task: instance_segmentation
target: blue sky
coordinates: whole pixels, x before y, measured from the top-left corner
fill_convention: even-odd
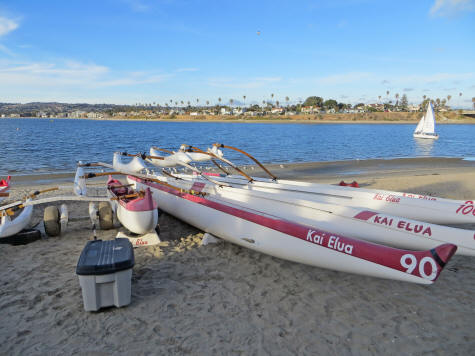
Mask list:
[[[475,0],[450,0],[382,1],[360,0],[304,1],[255,1],[103,0],[37,0],[0,1],[0,102],[58,101],[64,102],[115,103],[164,103],[170,100],[217,103],[219,96],[225,104],[232,98],[236,102],[259,103],[272,97],[284,104],[287,95],[293,103],[312,95],[335,99],[342,102],[375,102],[381,97],[407,94],[410,102],[420,102],[423,95],[433,98],[452,96],[450,104],[455,107],[470,107],[475,93]]]

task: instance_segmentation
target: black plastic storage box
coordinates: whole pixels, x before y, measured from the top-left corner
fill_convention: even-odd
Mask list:
[[[105,241],[101,240],[89,241],[81,253],[76,270],[81,286],[85,311],[95,311],[103,307],[112,306],[121,307],[130,304],[131,298],[131,286],[132,268],[134,265],[134,256],[133,247],[129,240],[125,238],[117,238],[119,239]]]

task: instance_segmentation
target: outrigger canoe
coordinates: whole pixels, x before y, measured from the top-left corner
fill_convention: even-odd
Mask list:
[[[475,223],[475,212],[473,200],[455,200],[424,196],[406,193],[348,187],[284,180],[273,181],[262,178],[256,178],[251,182],[247,181],[244,177],[220,175],[212,178],[234,186],[253,191],[273,192],[292,197],[297,200],[301,199],[321,203],[336,204],[351,207],[362,207],[391,215],[438,224],[452,224]]]
[[[229,148],[239,151],[254,160],[271,178],[250,177],[240,170],[241,175],[217,174],[212,174],[214,179],[233,186],[256,191],[278,192],[280,194],[289,194],[295,199],[302,199],[322,203],[335,204],[353,207],[362,207],[391,215],[438,224],[448,224],[475,223],[475,208],[473,200],[454,200],[423,195],[383,190],[367,189],[278,179],[253,157],[242,150],[220,144],[216,144],[206,152],[209,160],[213,159],[220,160],[238,169],[236,165],[225,158],[220,148]],[[183,145],[179,152],[184,153],[191,157],[190,154],[197,153],[201,155],[205,152],[193,147],[185,149]],[[167,157],[170,161],[179,159],[176,152]]]
[[[5,210],[0,211],[0,238],[12,236],[18,233],[27,227],[31,220],[33,211],[33,205],[28,205],[18,209],[18,214],[14,215],[10,215],[11,213]],[[28,203],[30,200],[27,200]]]
[[[8,192],[10,188],[10,183],[11,177],[9,176],[5,179],[0,180],[0,203],[8,194]]]
[[[394,247],[412,249],[430,249],[444,243],[452,243],[458,246],[457,254],[475,256],[475,231],[444,226],[399,216],[387,214],[377,210],[313,201],[310,194],[300,194],[299,199],[291,192],[272,189],[265,189],[253,186],[249,188],[248,184],[228,184],[231,180],[220,182],[216,176],[209,177],[198,170],[197,175],[173,173],[168,175],[167,182],[181,189],[194,190],[199,187],[199,191],[218,199],[231,203],[235,203],[273,215],[282,216],[295,222],[314,226],[350,237],[369,241]],[[163,176],[150,174],[140,177],[151,177],[163,180]]]
[[[131,232],[139,235],[143,235],[154,230],[158,223],[158,214],[157,205],[154,201],[150,189],[146,188],[143,192],[138,192],[127,185],[123,185],[120,181],[109,176],[107,183],[107,191],[108,195],[111,199],[112,207],[122,225]]]
[[[163,177],[159,182],[128,175],[128,181],[135,184],[137,189],[150,188],[156,201],[161,209],[202,230],[236,244],[267,254],[292,261],[339,271],[430,285],[436,280],[445,265],[458,248],[453,244],[443,244],[427,251],[412,251],[393,248],[351,238],[310,225],[287,219],[281,215],[274,215],[261,210],[257,207],[237,201],[224,200],[212,195],[201,192],[205,184],[201,182],[192,182],[188,190],[184,181]],[[181,188],[172,185],[178,182]]]
[[[221,187],[217,184],[198,177],[190,179],[184,175],[177,175],[178,181],[174,180],[173,184],[186,189],[195,189],[200,186],[199,191],[225,201],[234,202],[274,215],[281,215],[300,223],[319,226],[320,228],[354,238],[362,239],[380,244],[409,249],[428,249],[433,248],[443,243],[452,243],[458,246],[457,254],[475,256],[475,231],[473,230],[450,227],[387,214],[365,208],[344,206],[335,204],[321,203],[303,199],[297,199],[291,194],[250,190],[231,186]]]

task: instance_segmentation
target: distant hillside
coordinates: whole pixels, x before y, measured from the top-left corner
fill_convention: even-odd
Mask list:
[[[33,102],[24,104],[18,103],[0,103],[0,115],[3,114],[7,115],[12,114],[20,114],[20,116],[36,116],[35,113],[42,112],[48,114],[55,114],[76,111],[92,112],[125,111],[138,108],[135,106],[108,104],[91,104],[83,103],[75,104],[51,102]]]

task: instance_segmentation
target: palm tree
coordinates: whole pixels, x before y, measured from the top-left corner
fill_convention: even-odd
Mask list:
[[[287,95],[285,98],[287,105],[288,107],[288,103],[290,99]]]
[[[272,101],[274,97],[274,95],[275,94],[271,93],[271,103],[272,105]]]
[[[232,99],[229,99],[230,106],[232,106],[234,102],[234,99],[230,98]]]
[[[206,103],[207,106],[209,106],[209,100],[207,100]]]
[[[381,99],[381,95],[378,96],[378,101],[380,102]]]
[[[276,107],[279,107],[279,103],[280,104],[278,100],[276,102]]]
[[[399,93],[397,93],[395,94],[396,102],[396,106],[398,106]]]
[[[218,100],[220,104],[222,99],[220,97],[219,96]]]
[[[198,107],[199,100],[198,97],[196,100],[197,104]]]
[[[245,108],[245,105],[246,95],[243,95],[244,106]]]
[[[388,89],[386,92],[388,99],[389,97],[389,95],[390,91]]]

